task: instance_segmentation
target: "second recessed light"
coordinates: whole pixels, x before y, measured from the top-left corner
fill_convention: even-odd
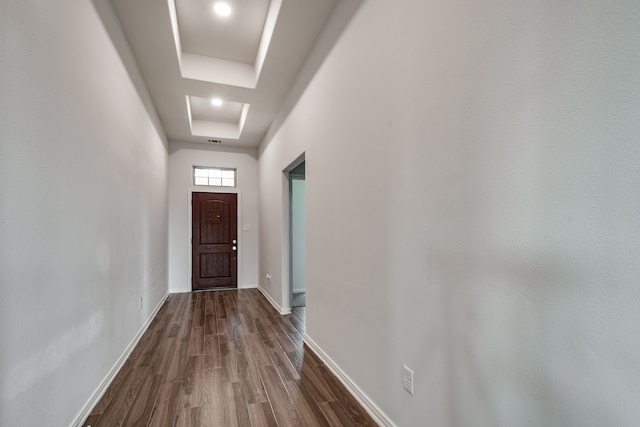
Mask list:
[[[223,103],[222,99],[218,98],[214,98],[211,100],[211,104],[215,106],[221,106]]]
[[[230,15],[231,13],[231,8],[228,3],[222,2],[218,2],[214,4],[214,11],[220,16],[221,16],[225,17]]]

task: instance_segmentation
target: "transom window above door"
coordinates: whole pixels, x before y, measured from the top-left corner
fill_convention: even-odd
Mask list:
[[[194,185],[199,186],[233,187],[236,187],[236,169],[226,168],[202,167],[193,167],[194,172],[193,173]]]

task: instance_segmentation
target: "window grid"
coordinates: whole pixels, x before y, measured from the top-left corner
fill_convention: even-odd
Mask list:
[[[194,185],[199,186],[233,187],[236,187],[236,169],[205,167],[194,167],[193,178]]]

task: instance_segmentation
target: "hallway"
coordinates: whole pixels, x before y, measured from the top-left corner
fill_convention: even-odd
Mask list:
[[[256,289],[171,294],[106,392],[83,425],[93,427],[118,425],[133,426],[370,426],[376,425],[323,363],[303,344],[304,324],[304,309],[299,309],[291,315],[281,317]]]

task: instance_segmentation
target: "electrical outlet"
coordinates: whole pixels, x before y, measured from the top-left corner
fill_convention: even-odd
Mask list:
[[[271,278],[271,274],[269,273],[266,274],[266,279],[270,280]]]
[[[414,389],[413,385],[414,377],[414,373],[410,368],[405,365],[403,367],[403,385],[406,390],[412,395],[414,395]]]
[[[143,308],[142,307],[143,300],[141,296],[139,299],[139,309]]]

